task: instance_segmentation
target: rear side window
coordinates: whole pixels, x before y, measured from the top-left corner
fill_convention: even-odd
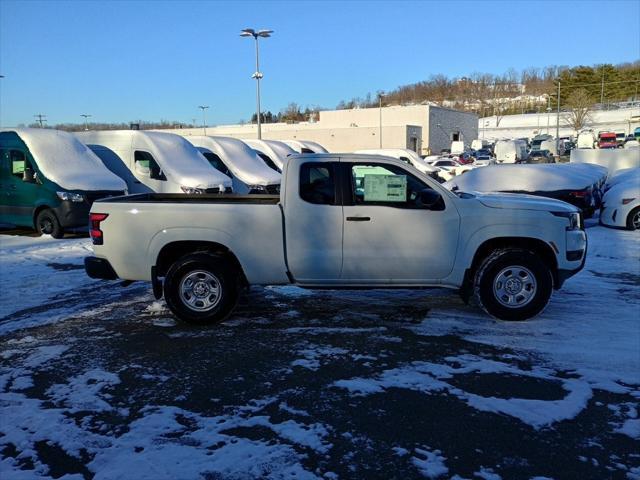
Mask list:
[[[231,172],[224,163],[220,157],[216,154],[212,152],[201,152],[209,162],[215,169],[223,173],[231,178],[234,178]]]
[[[310,203],[315,204],[336,205],[336,190],[335,171],[334,164],[326,163],[306,163],[301,166],[300,177],[300,195],[302,199]]]

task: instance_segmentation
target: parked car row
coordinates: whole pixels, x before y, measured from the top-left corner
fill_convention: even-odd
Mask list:
[[[218,194],[234,192],[240,194],[278,194],[280,186],[282,168],[291,154],[327,153],[318,143],[299,140],[284,142],[269,140],[242,141],[234,138],[200,136],[186,137],[164,132],[131,130],[121,131],[89,131],[72,134],[66,132],[48,129],[17,128],[0,131],[0,188],[4,194],[0,197],[0,223],[34,228],[39,232],[60,238],[67,229],[86,226],[89,209],[93,201],[104,197],[143,193]]]

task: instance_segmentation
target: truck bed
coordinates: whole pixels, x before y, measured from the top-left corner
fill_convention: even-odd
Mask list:
[[[167,203],[206,204],[210,203],[221,204],[260,204],[275,205],[279,203],[280,199],[279,195],[259,195],[255,194],[249,195],[217,194],[190,194],[168,193],[143,193],[131,195],[106,198],[98,201],[105,203]]]

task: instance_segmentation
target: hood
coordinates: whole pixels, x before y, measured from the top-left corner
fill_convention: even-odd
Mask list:
[[[577,208],[565,202],[549,198],[537,196],[521,194],[499,193],[474,193],[478,201],[489,208],[510,209],[532,210],[541,211],[551,211],[578,212]]]

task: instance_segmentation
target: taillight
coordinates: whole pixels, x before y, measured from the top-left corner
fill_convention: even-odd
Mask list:
[[[90,236],[94,245],[102,245],[104,240],[102,231],[100,228],[100,223],[105,220],[108,216],[108,214],[100,213],[90,213]]]

